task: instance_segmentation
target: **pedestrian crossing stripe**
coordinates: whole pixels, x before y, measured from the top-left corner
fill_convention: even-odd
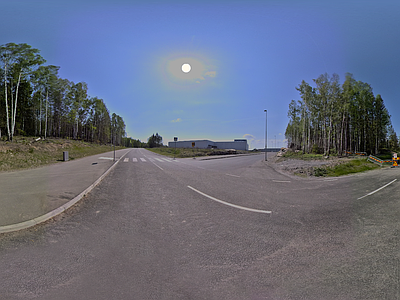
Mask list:
[[[159,162],[175,162],[173,161],[177,162],[177,160],[174,160],[166,158],[149,158],[147,159],[154,162],[155,160]],[[132,158],[132,162],[137,162],[139,161],[138,158]],[[140,161],[145,162],[146,162],[146,159],[144,158],[140,158]],[[124,158],[124,162],[129,162],[129,158]]]

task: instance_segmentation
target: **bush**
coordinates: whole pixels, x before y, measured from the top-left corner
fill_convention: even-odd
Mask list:
[[[318,167],[314,169],[314,176],[318,177],[323,176],[325,176],[327,174],[327,170],[324,168]]]
[[[311,152],[314,154],[323,154],[323,150],[316,144],[315,143],[312,147]]]

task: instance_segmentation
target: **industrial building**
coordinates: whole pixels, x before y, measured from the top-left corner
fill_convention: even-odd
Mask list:
[[[244,150],[248,150],[248,148],[247,139],[235,139],[234,141],[220,142],[216,142],[208,140],[198,140],[182,141],[178,141],[176,142],[172,141],[168,143],[168,147],[172,148],[176,146],[176,148],[187,148],[210,149],[227,149]],[[194,142],[194,147],[193,145]]]

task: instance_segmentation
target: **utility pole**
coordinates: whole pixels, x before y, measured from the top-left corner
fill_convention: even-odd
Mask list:
[[[265,161],[267,161],[267,110],[264,110],[264,111],[266,114],[266,123],[265,138]]]
[[[115,131],[114,129],[113,139],[113,143],[114,145],[113,144],[114,148],[114,163],[115,161]]]

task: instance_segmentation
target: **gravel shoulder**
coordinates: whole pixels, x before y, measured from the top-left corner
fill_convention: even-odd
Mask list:
[[[315,168],[326,167],[333,167],[340,164],[348,162],[356,158],[354,157],[331,157],[327,159],[321,160],[307,160],[279,157],[276,155],[269,159],[269,165],[278,172],[279,172],[285,175],[289,175],[299,177],[313,177],[314,171]]]

